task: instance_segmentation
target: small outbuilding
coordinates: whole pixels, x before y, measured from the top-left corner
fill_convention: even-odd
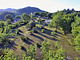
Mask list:
[[[20,22],[18,21],[22,18],[14,18],[14,23],[16,22]]]
[[[48,25],[51,21],[52,20],[45,20]]]

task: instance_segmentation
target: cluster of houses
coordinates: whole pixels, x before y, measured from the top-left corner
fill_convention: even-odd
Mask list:
[[[47,17],[42,17],[40,18],[44,19],[47,24],[48,24],[52,21]]]
[[[20,22],[18,21],[22,18],[14,18],[14,23],[16,22]],[[45,20],[48,25],[51,21],[52,20],[46,19]]]
[[[52,20],[45,20],[48,25],[51,21]]]
[[[45,20],[48,25],[51,21],[48,17],[41,17],[37,15],[34,16],[40,18],[41,18]],[[20,22],[18,21],[22,18],[14,18],[14,23],[16,22]],[[31,14],[32,14],[32,13],[31,12]]]
[[[14,23],[16,22],[20,22],[18,21],[22,18],[14,18]]]
[[[50,23],[51,21],[51,20],[45,17],[43,17],[41,18],[45,19],[46,23]],[[18,21],[22,18],[14,18],[14,23],[16,22],[20,22]]]

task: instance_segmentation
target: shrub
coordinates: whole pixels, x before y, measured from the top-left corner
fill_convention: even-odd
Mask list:
[[[55,35],[57,33],[54,31],[50,33],[52,34],[50,35]]]
[[[43,23],[43,25],[46,25],[46,23]]]
[[[43,29],[40,31],[43,33],[46,31]]]
[[[53,31],[56,32],[57,32],[57,30]]]
[[[10,29],[11,27],[12,29],[12,25],[8,25]]]
[[[0,56],[3,55],[4,57],[5,53],[1,48],[0,51]]]
[[[13,43],[13,41],[9,40],[9,43]]]
[[[22,31],[20,29],[16,29],[20,32]]]
[[[0,32],[3,33],[4,32],[4,28],[0,28]]]
[[[35,27],[34,26],[32,30],[35,30],[37,28]]]
[[[44,26],[40,25],[40,28],[43,29],[43,27]]]
[[[38,33],[38,31],[37,30],[33,30],[34,33]]]
[[[37,27],[33,27],[32,32],[37,33],[38,33],[37,29],[35,28]]]
[[[26,35],[25,40],[28,40],[28,37]]]
[[[19,21],[18,23],[17,21],[15,24],[16,27],[19,27],[20,25]]]
[[[12,28],[11,29],[17,28],[16,27],[16,25],[12,25]]]
[[[28,37],[21,36],[21,40],[26,41],[28,40]]]
[[[35,23],[36,22],[30,21],[26,26],[26,28],[31,28],[31,29],[36,26]]]
[[[9,40],[8,38],[4,37],[5,38],[1,38],[1,43],[5,45],[8,44]]]
[[[39,24],[41,24],[42,20],[38,20]]]
[[[38,42],[34,43],[38,46],[36,47],[40,47],[38,48],[42,47]]]
[[[17,34],[19,34],[19,29],[18,29],[14,32]]]
[[[18,34],[20,33],[18,32],[21,32],[20,28],[19,30],[18,28],[15,33]]]
[[[24,36],[21,36],[21,40],[25,40]]]
[[[20,23],[21,26],[25,24],[24,23]]]
[[[4,22],[4,21],[0,21],[0,27],[1,29],[4,25],[5,27]]]
[[[26,48],[22,45],[19,47],[22,49]]]
[[[50,28],[55,27],[50,24],[48,24],[49,29]]]
[[[25,20],[24,23],[25,24],[29,23],[27,22],[29,21],[26,22]]]
[[[19,23],[23,23],[23,20],[21,19],[20,18]]]
[[[42,29],[42,25],[38,26]]]
[[[28,25],[27,23],[26,28],[29,28],[29,24]]]
[[[5,24],[7,25],[12,24],[11,20],[9,19],[8,18],[6,22],[5,20]]]
[[[30,31],[29,34],[32,35],[33,35],[32,31]]]
[[[31,29],[32,28],[28,28],[27,31],[30,31]]]
[[[12,39],[8,41],[10,42],[8,43],[13,43],[14,41],[14,39]]]

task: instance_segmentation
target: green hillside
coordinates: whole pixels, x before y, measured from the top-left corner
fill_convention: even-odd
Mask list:
[[[0,59],[5,60],[80,60],[80,11],[75,11],[74,9],[70,10],[69,9],[65,10],[65,9],[61,11],[58,11],[52,14],[53,13],[43,12],[35,12],[35,15],[43,16],[39,18],[32,15],[29,15],[25,13],[24,12],[21,16],[22,20],[21,18],[18,22],[16,22],[13,24],[9,23],[14,21],[10,21],[10,19],[14,18],[10,15],[9,14],[7,18],[6,16],[6,21],[4,22],[5,21],[0,21],[0,49],[1,47],[0,52]],[[42,17],[46,17],[50,19],[51,21],[49,24],[48,22],[47,24],[46,19],[42,18]]]

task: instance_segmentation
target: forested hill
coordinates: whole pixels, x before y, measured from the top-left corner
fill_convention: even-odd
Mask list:
[[[32,11],[32,13],[37,12],[45,12],[45,11],[38,9],[40,8],[32,7],[27,7],[20,9],[16,10],[17,12],[23,14],[21,13],[25,13],[30,14]]]

